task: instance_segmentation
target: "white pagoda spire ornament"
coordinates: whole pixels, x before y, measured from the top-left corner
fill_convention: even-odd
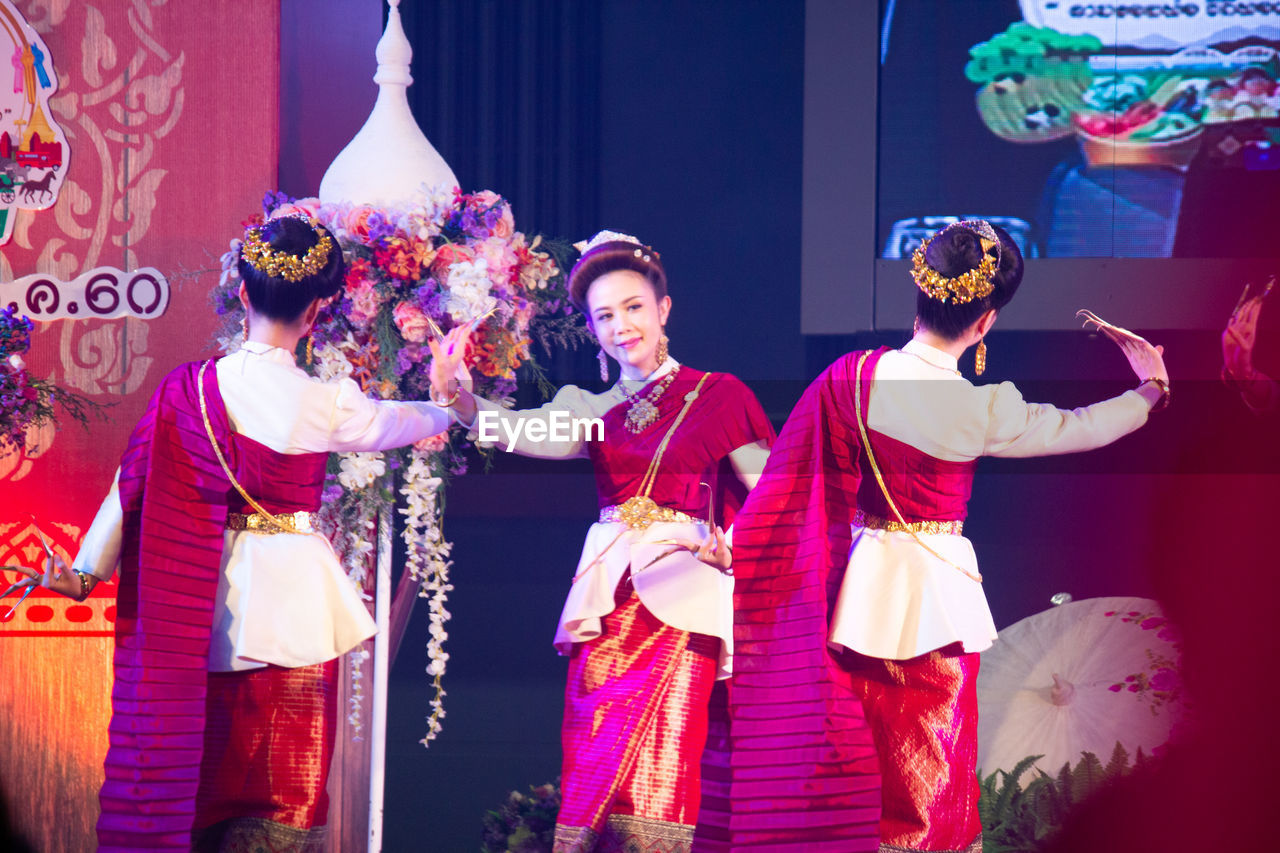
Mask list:
[[[376,47],[377,71],[372,80],[380,86],[378,96],[370,116],[355,136],[331,163],[320,184],[319,199],[325,203],[350,202],[384,208],[395,207],[411,200],[422,184],[456,186],[458,182],[450,167],[427,139],[414,118],[408,104],[406,88],[414,82],[410,72],[412,48],[405,34],[398,9],[400,0],[388,0],[389,12],[386,28]]]

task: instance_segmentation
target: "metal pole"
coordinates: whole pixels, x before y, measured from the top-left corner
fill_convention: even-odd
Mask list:
[[[381,853],[385,789],[386,728],[389,672],[389,631],[391,592],[392,546],[392,507],[388,503],[380,509],[376,569],[375,608],[376,635],[374,645],[373,662],[372,711],[370,725],[370,795],[368,853]]]

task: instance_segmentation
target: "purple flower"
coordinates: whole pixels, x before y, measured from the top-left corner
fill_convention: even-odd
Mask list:
[[[380,243],[391,237],[395,231],[395,227],[385,214],[375,210],[367,219],[368,233],[368,244],[372,245]]]
[[[264,194],[262,204],[264,216],[268,217],[279,207],[285,204],[292,203],[296,199],[281,191],[269,191]]]
[[[343,488],[335,482],[325,487],[322,493],[322,503],[328,504],[337,502],[343,495]]]
[[[411,371],[416,364],[420,363],[423,357],[423,351],[421,346],[413,344],[407,344],[400,349],[396,356],[397,360],[397,373],[402,376]]]

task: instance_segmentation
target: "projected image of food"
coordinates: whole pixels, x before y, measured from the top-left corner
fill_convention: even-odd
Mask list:
[[[986,126],[1001,139],[1021,143],[1039,142],[1076,134],[1088,165],[1187,166],[1199,150],[1205,124],[1280,117],[1280,97],[1276,93],[1277,51],[1264,46],[1244,47],[1227,55],[1210,47],[1186,48],[1173,54],[1119,55],[1091,34],[1071,35],[1017,21],[1002,33],[971,48],[965,75],[971,81],[982,85],[977,94],[977,107]]]
[[[1051,0],[972,0],[961,5],[941,0],[885,0],[881,70],[879,208],[883,257],[907,257],[931,221],[974,215],[1020,224],[1028,257],[1257,257],[1269,232],[1256,222],[1275,221],[1280,195],[1280,3],[1068,3]],[[972,103],[968,117],[955,112]]]

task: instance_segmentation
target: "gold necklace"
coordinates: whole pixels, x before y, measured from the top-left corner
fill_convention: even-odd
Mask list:
[[[657,419],[659,412],[656,404],[658,400],[674,381],[679,370],[678,365],[658,381],[650,391],[641,397],[635,392],[629,391],[620,378],[619,387],[630,404],[625,417],[625,427],[633,434],[639,434]]]

